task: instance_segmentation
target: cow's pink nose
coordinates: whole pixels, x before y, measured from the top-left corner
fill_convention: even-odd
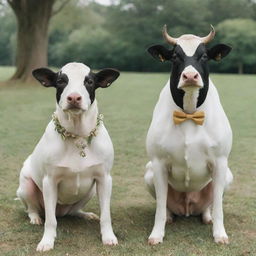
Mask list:
[[[184,81],[187,82],[196,82],[198,80],[199,76],[200,75],[196,72],[185,72],[187,73],[183,73],[182,76]]]
[[[76,104],[76,105],[81,103],[82,98],[81,95],[80,95],[77,93],[71,93],[68,97],[67,95],[67,99],[68,103],[72,104]]]

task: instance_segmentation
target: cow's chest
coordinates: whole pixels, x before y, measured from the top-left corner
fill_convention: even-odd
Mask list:
[[[215,144],[208,135],[207,131],[201,127],[198,127],[190,123],[185,123],[178,126],[179,127],[175,126],[170,135],[165,138],[165,143],[168,157],[166,158],[168,159],[167,163],[169,171],[169,181],[173,188],[179,191],[185,192],[188,191],[198,191],[202,189],[211,179],[211,169],[208,167],[213,160]]]
[[[61,204],[73,204],[81,200],[86,197],[91,193],[95,183],[95,179],[96,179],[104,174],[103,167],[103,160],[94,152],[90,150],[85,150],[86,154],[86,157],[81,157],[77,149],[72,145],[66,148],[53,165],[54,170],[53,174],[58,182],[58,202]]]
[[[58,185],[58,202],[61,204],[73,204],[81,200],[89,195],[92,191],[93,187],[95,183],[95,177],[92,172],[91,168],[85,171],[81,172],[75,172],[67,168],[61,168],[61,176],[60,181]]]

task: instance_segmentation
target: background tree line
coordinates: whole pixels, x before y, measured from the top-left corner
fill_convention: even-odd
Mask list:
[[[92,1],[70,0],[59,13],[51,18],[49,28],[48,61],[50,66],[61,66],[70,61],[79,61],[89,64],[92,68],[115,67],[121,70],[132,71],[166,71],[170,69],[169,65],[157,64],[146,52],[147,47],[156,43],[164,44],[161,33],[162,25],[167,23],[169,33],[176,38],[185,32],[203,36],[209,32],[210,24],[213,24],[217,32],[215,40],[212,44],[220,42],[229,44],[233,47],[233,51],[221,65],[211,63],[212,72],[249,73],[256,73],[256,1],[252,0],[149,0],[120,0],[118,4],[109,6],[100,5]],[[0,65],[15,65],[16,33],[17,28],[14,14],[8,4],[2,4],[0,10]]]

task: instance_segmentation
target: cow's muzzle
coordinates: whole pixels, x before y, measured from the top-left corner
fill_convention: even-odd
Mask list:
[[[68,95],[66,99],[67,103],[67,107],[66,110],[73,110],[75,111],[82,110],[82,96],[80,94],[76,93],[72,93]]]
[[[181,74],[181,78],[182,82],[180,88],[190,88],[197,87],[201,88],[202,86],[200,82],[200,76],[198,72],[184,72]]]

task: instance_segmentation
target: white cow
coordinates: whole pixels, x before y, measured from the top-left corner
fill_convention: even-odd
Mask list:
[[[150,192],[156,199],[156,210],[154,226],[148,241],[152,245],[162,243],[165,232],[165,221],[172,221],[172,214],[179,215],[197,215],[202,214],[203,223],[209,223],[213,220],[213,234],[215,242],[227,244],[228,239],[223,222],[223,210],[222,203],[224,190],[231,182],[233,177],[228,165],[228,158],[232,144],[232,133],[230,125],[220,102],[217,90],[209,77],[208,65],[207,61],[211,59],[219,60],[227,55],[231,49],[228,45],[220,44],[207,50],[205,45],[213,38],[215,33],[213,28],[209,35],[203,38],[192,35],[184,35],[178,38],[174,38],[167,34],[165,25],[163,32],[166,41],[175,46],[170,50],[160,45],[151,46],[148,50],[153,57],[162,61],[168,60],[172,61],[172,69],[171,76],[162,91],[155,107],[151,124],[148,133],[146,143],[147,152],[150,159],[146,166],[145,181]],[[210,210],[212,206],[212,218]]]
[[[33,70],[33,76],[45,86],[56,88],[56,110],[42,137],[31,155],[26,159],[20,174],[20,181],[17,195],[25,204],[31,224],[42,224],[41,216],[45,216],[44,233],[42,239],[37,247],[37,251],[47,251],[53,248],[56,235],[56,229],[57,225],[56,216],[72,215],[82,217],[86,219],[97,219],[96,214],[84,212],[81,210],[97,191],[101,210],[100,223],[103,244],[116,245],[118,241],[112,230],[110,211],[110,201],[112,186],[112,180],[110,173],[113,163],[114,153],[112,143],[108,133],[98,112],[97,102],[95,98],[95,90],[99,87],[108,87],[119,75],[119,71],[112,69],[104,69],[94,74],[90,68],[81,63],[68,63],[57,73],[45,68]]]

